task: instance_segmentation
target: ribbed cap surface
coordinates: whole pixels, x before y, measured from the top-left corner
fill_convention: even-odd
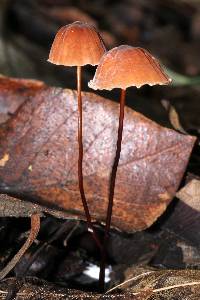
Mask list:
[[[103,90],[101,89],[111,90],[114,88],[120,88],[125,89],[131,86],[135,86],[139,88],[143,85],[147,84],[152,86],[157,84],[162,85],[169,84],[171,80],[164,72],[161,67],[158,61],[147,51],[141,48],[132,47],[127,45],[121,45],[121,46],[114,48],[106,53],[101,59],[96,71],[94,78],[90,81],[88,85],[93,89],[98,90],[96,89]]]
[[[48,61],[52,63],[57,65],[72,66],[83,66],[88,64],[93,65],[97,65],[102,57],[106,50],[102,39],[99,34],[94,27],[88,24],[77,21],[71,24],[65,26],[60,29],[56,35],[50,51],[49,57]]]

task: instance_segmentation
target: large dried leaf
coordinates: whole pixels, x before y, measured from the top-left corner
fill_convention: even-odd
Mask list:
[[[66,211],[69,216],[84,216],[78,189],[77,170],[78,149],[77,144],[77,97],[74,91],[42,86],[33,93],[31,87],[23,94],[24,81],[14,81],[10,80],[11,84],[6,97],[25,97],[29,94],[29,101],[26,101],[17,113],[8,123],[6,129],[1,131],[0,154],[0,160],[8,158],[0,169],[0,188],[1,192],[7,193],[30,198],[40,203]],[[126,107],[122,149],[116,184],[112,224],[116,227],[128,231],[140,230],[149,227],[163,212],[173,197],[179,185],[187,164],[195,139],[189,136],[182,135],[172,130],[162,127],[134,111]],[[91,93],[83,93],[84,113],[84,164],[83,162],[85,188],[90,210],[94,219],[104,221],[108,200],[109,178],[114,157],[117,135],[119,106],[114,103]],[[0,79],[0,94],[5,93],[5,79]]]

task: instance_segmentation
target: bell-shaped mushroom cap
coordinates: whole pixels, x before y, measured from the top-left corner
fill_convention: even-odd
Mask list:
[[[121,46],[114,48],[103,55],[97,68],[94,78],[90,81],[88,85],[93,89],[97,89],[101,90],[103,89],[110,90],[114,88],[120,88],[125,89],[131,86],[135,86],[139,88],[143,85],[147,84],[152,86],[157,84],[162,85],[169,84],[172,80],[165,74],[157,60],[147,51],[141,48],[133,47],[126,45],[121,45]]]
[[[80,22],[78,21],[71,24],[65,26],[60,29],[56,35],[50,51],[49,57],[48,61],[52,63],[57,65],[72,66],[81,66],[89,64],[92,65],[97,65],[102,57],[106,50],[102,39],[99,34],[94,27],[86,23]]]

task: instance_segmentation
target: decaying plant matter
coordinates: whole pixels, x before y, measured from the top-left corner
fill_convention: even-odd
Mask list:
[[[45,85],[27,81],[1,77],[0,82],[0,93],[9,103],[10,99],[17,102],[18,97],[24,103],[17,112],[0,131],[0,160],[5,161],[0,168],[0,191],[24,199],[30,200],[52,209],[57,210],[57,215],[64,218],[83,218],[83,209],[79,199],[79,190],[77,170],[78,147],[76,140],[77,108],[77,98],[73,91],[49,87]],[[176,192],[188,161],[194,143],[196,138],[183,135],[169,129],[164,128],[126,107],[125,114],[124,134],[121,161],[118,171],[112,222],[113,226],[126,231],[131,232],[149,227],[164,211]],[[83,109],[87,112],[84,123],[88,133],[84,140],[86,150],[84,167],[85,173],[85,189],[91,212],[92,218],[98,221],[104,221],[106,216],[107,200],[107,192],[109,188],[109,181],[114,155],[115,128],[117,127],[118,105],[103,98],[90,93],[82,93],[85,105]],[[69,104],[66,110],[66,100]],[[132,189],[133,183],[136,188]],[[4,159],[6,154],[8,159]]]
[[[6,266],[3,270],[0,271],[0,280],[4,279],[8,274],[15,266],[16,265],[27,250],[32,244],[35,240],[37,236],[40,229],[40,218],[39,214],[35,213],[34,212],[31,216],[31,228],[30,233],[27,240],[26,241],[19,251],[13,258]]]

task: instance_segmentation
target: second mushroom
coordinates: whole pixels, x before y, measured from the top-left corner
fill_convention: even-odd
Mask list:
[[[141,48],[133,47],[126,45],[122,45],[107,52],[102,58],[98,66],[93,80],[88,83],[89,87],[95,90],[111,90],[115,88],[120,88],[121,90],[118,135],[116,149],[116,153],[111,173],[109,194],[104,239],[104,248],[105,248],[109,233],[111,222],[115,186],[117,171],[120,158],[122,140],[124,113],[126,90],[129,86],[134,86],[138,88],[146,84],[152,86],[157,84],[162,85],[170,84],[171,79],[165,74],[157,60],[147,51]],[[100,273],[100,281],[104,282],[105,257],[103,258]]]

